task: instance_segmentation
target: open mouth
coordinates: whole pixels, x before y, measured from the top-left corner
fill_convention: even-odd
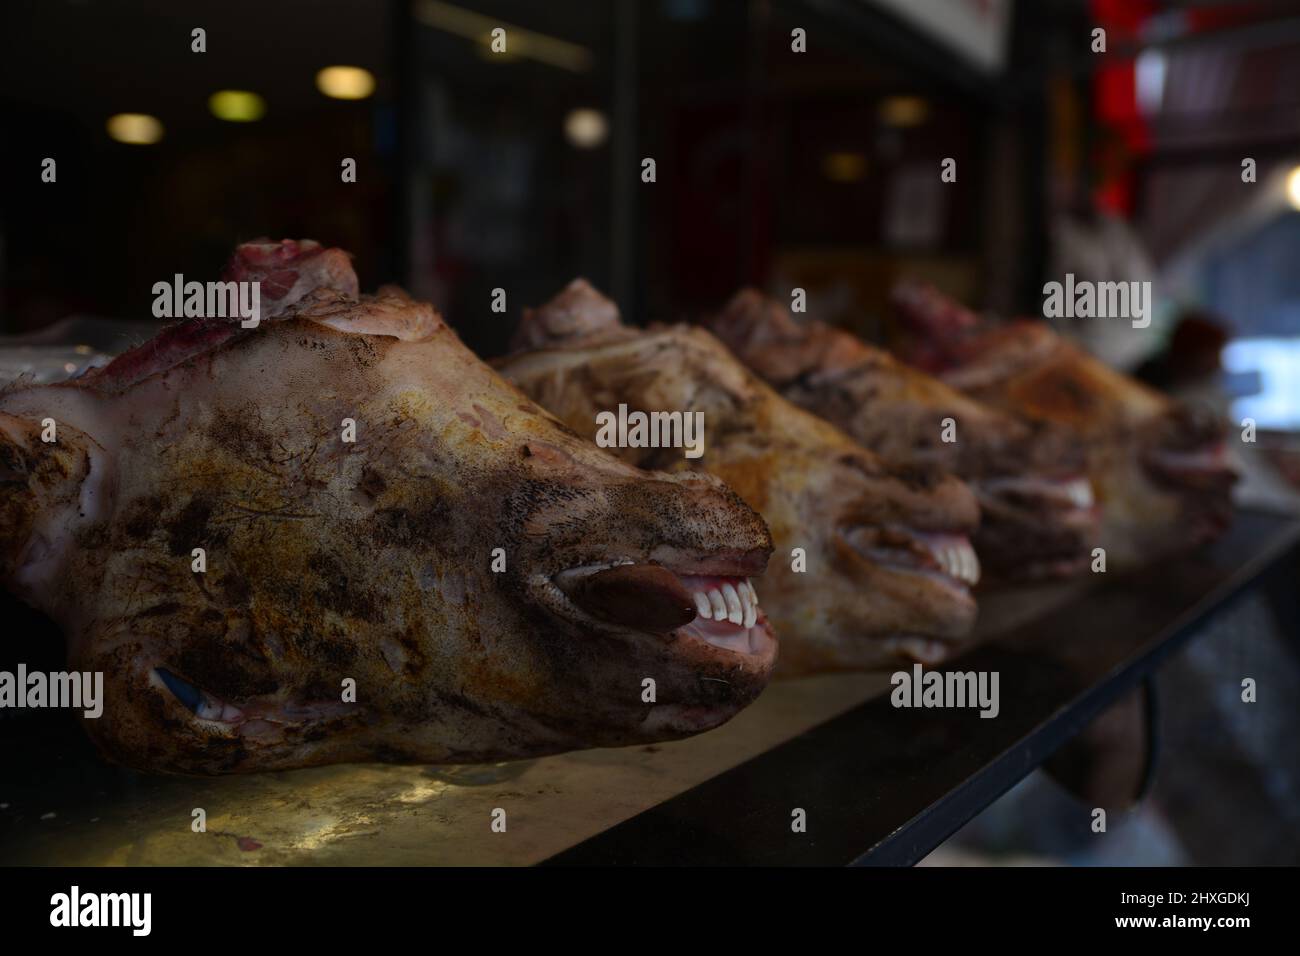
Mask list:
[[[1016,476],[991,479],[979,483],[980,491],[1005,503],[1031,510],[1083,513],[1091,512],[1096,504],[1091,483],[1085,476],[1075,476],[1059,479],[1053,479],[1029,476]]]
[[[974,483],[981,504],[982,520],[976,539],[994,577],[1021,579],[1052,579],[1072,576],[1087,567],[1102,511],[1088,478],[1077,475],[1059,478],[1019,475],[987,479]]]
[[[879,527],[856,525],[841,532],[841,536],[864,558],[892,570],[923,575],[949,587],[966,591],[978,583],[980,576],[980,565],[974,549],[966,535],[954,533],[921,532],[893,526]]]
[[[679,632],[738,654],[760,655],[772,640],[771,629],[760,607],[756,591],[748,578],[717,576],[688,576],[679,578],[692,596],[697,612],[696,618]]]
[[[1009,538],[1006,543],[1016,548],[1019,560],[1050,553],[1059,559],[1073,561],[1080,559],[1087,550],[1086,544],[1092,540],[1102,511],[1088,477],[1076,476],[1055,479],[1030,475],[994,478],[976,482],[976,488],[983,513],[982,539],[987,539],[986,530],[994,537]]]
[[[201,720],[223,723],[236,724],[242,722],[245,715],[240,709],[206,692],[181,678],[164,668],[154,668],[154,673],[175,698]]]
[[[1208,497],[1226,498],[1238,475],[1228,456],[1228,447],[1225,441],[1225,425],[1216,414],[1202,407],[1179,406],[1149,424],[1144,432],[1138,436],[1144,469],[1150,478],[1170,491]]]
[[[759,603],[757,594],[748,576],[680,573],[660,565],[623,561],[605,565],[572,569],[557,575],[554,582],[572,605],[600,620],[659,635],[670,635],[748,657],[764,658],[775,654],[776,639]]]
[[[303,705],[261,700],[250,701],[243,709],[234,705],[180,677],[165,667],[155,667],[152,674],[170,693],[200,721],[218,725],[216,729],[237,730],[248,737],[271,733],[286,726],[297,725],[332,716],[338,716],[348,710],[348,705],[341,702],[322,702]]]
[[[1195,491],[1221,491],[1231,486],[1237,477],[1227,458],[1226,447],[1221,441],[1214,444],[1188,450],[1175,450],[1163,449],[1152,452],[1145,457],[1145,465],[1148,472],[1155,480],[1171,488]]]
[[[1200,543],[1213,539],[1227,529],[1232,515],[1232,488],[1240,476],[1228,460],[1226,448],[1221,441],[1185,450],[1165,448],[1151,451],[1143,458],[1144,469],[1155,485],[1178,498],[1181,504],[1180,525],[1189,543]]]

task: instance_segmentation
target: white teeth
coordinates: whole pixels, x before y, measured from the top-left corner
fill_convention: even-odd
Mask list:
[[[715,587],[691,592],[698,618],[705,620],[726,621],[747,629],[756,625],[758,617],[758,597],[751,583],[746,578],[732,581],[722,581]]]
[[[754,592],[754,585],[744,578],[715,578],[710,581],[697,579],[688,582],[688,588],[697,585],[706,585],[705,589],[690,592],[690,599],[695,603],[695,616],[700,620],[715,620],[728,622],[747,631],[758,622],[758,592]],[[716,580],[715,588],[706,586]]]
[[[1071,503],[1077,507],[1084,508],[1090,507],[1095,503],[1090,482],[1086,479],[1078,479],[1069,483],[1065,487],[1065,491]]]
[[[717,588],[713,588],[709,592],[708,596],[711,603],[714,616],[714,619],[721,621],[727,619],[728,610],[722,594]]]
[[[698,614],[701,618],[711,620],[713,616],[712,611],[708,597],[702,592],[697,591],[692,594],[697,608]]]
[[[199,705],[194,710],[194,715],[202,721],[219,721],[223,723],[235,723],[244,713],[238,707],[216,699],[205,694],[199,697]]]
[[[980,576],[980,569],[978,559],[974,550],[968,542],[964,541],[952,548],[952,563],[955,568],[953,575],[973,585],[977,583]]]
[[[203,720],[231,723],[237,722],[243,715],[242,711],[228,703],[212,698],[203,693],[195,710],[195,716]]]
[[[721,590],[727,606],[727,618],[731,623],[739,625],[744,621],[744,613],[739,596],[734,586],[730,583],[724,583]]]
[[[987,483],[983,486],[987,492],[995,495],[1007,492],[1024,494],[1076,508],[1091,508],[1095,503],[1095,497],[1091,483],[1086,477],[1082,477],[1063,482],[1044,479],[1028,478],[1016,478],[998,479]]]
[[[931,546],[932,552],[941,569],[945,574],[972,585],[978,582],[980,575],[980,568],[977,556],[970,544],[964,538],[954,541],[949,540]]]
[[[916,636],[907,636],[898,638],[888,639],[887,644],[919,662],[927,664],[937,664],[944,658],[946,649],[940,641],[930,640]]]

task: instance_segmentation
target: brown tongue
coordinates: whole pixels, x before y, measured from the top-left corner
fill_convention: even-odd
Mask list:
[[[673,572],[656,565],[634,564],[613,567],[588,576],[575,587],[572,599],[590,613],[607,621],[656,632],[666,632],[690,623],[697,616],[694,600]]]

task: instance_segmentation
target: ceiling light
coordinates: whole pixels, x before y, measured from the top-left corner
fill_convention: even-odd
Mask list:
[[[823,172],[827,179],[835,182],[846,183],[858,182],[865,177],[867,166],[867,160],[865,154],[853,152],[833,152],[824,157],[822,165]]]
[[[517,55],[573,72],[585,72],[592,68],[594,57],[591,50],[578,44],[534,31],[440,0],[416,0],[413,9],[413,17],[425,25],[469,39],[477,43],[490,42],[492,31],[499,28],[506,31],[506,54],[496,54],[502,59]]]
[[[577,148],[586,149],[596,148],[606,141],[608,134],[608,122],[604,114],[598,110],[587,108],[579,108],[571,111],[567,116],[564,123],[565,134],[570,143]]]
[[[904,128],[918,126],[928,119],[929,107],[925,99],[915,96],[893,96],[883,100],[879,107],[879,116],[882,122],[889,126]]]
[[[233,122],[252,122],[262,118],[266,110],[266,104],[262,97],[253,92],[238,90],[223,90],[212,94],[209,100],[209,108],[213,115],[220,119]]]
[[[106,129],[111,138],[119,142],[131,144],[146,145],[157,143],[163,137],[163,127],[160,121],[151,115],[135,113],[123,113],[111,116],[106,123]]]
[[[375,90],[375,80],[373,74],[361,67],[336,65],[327,67],[319,71],[316,76],[316,84],[321,93],[332,98],[348,100],[358,100],[368,98]]]

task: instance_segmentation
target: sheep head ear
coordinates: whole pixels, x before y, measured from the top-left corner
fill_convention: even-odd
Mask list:
[[[511,351],[548,347],[580,346],[613,340],[636,332],[624,325],[617,304],[591,285],[586,279],[577,278],[547,303],[537,308],[525,308],[523,317],[510,343]]]
[[[325,247],[312,240],[281,240],[260,239],[239,244],[222,272],[223,281],[259,281],[261,318],[270,318],[284,311],[317,289],[332,290],[354,300],[359,294],[358,280],[351,264],[351,256],[341,249]]]

